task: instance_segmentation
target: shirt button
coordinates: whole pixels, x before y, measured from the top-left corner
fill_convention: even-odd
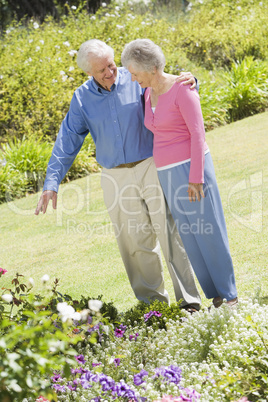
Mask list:
[[[114,123],[116,123],[116,120],[114,120]]]

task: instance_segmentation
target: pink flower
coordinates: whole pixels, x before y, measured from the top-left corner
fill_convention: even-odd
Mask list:
[[[50,401],[46,399],[42,396],[39,396],[37,400],[35,401],[38,402],[48,402]]]
[[[4,273],[8,272],[6,269],[0,268],[0,276],[6,274]]]

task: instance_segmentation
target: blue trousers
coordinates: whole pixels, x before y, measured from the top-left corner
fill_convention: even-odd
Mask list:
[[[172,214],[187,253],[199,282],[207,298],[221,297],[230,300],[234,299],[237,295],[233,265],[230,253],[227,231],[221,200],[218,188],[212,159],[210,153],[205,154],[204,185],[204,191],[205,197],[200,201],[190,202],[187,193],[189,182],[190,161],[174,167],[158,171],[159,179],[169,207]]]

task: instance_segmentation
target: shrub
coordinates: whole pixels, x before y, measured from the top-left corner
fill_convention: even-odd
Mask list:
[[[127,324],[132,326],[146,322],[146,326],[151,326],[156,329],[159,328],[166,328],[166,322],[169,320],[179,320],[186,315],[180,307],[180,302],[174,303],[173,302],[170,306],[166,303],[158,300],[153,300],[150,304],[140,301],[132,308],[125,312],[123,315],[122,323]]]
[[[0,165],[0,203],[22,197],[27,193],[32,192],[36,192],[42,190],[43,184],[48,162],[50,158],[52,150],[52,144],[32,138],[26,139],[25,136],[22,140],[16,139],[2,145],[2,151],[0,151],[0,159],[2,159],[2,168]],[[81,149],[72,166],[65,176],[64,182],[86,176],[91,172],[97,172],[99,167],[94,156],[95,149],[92,138],[88,135]]]
[[[208,69],[220,67],[230,67],[232,60],[238,60],[248,56],[265,60],[268,55],[267,39],[268,37],[268,29],[266,21],[267,9],[267,3],[254,0],[225,0],[221,1],[213,0],[193,0],[189,5],[186,14],[186,18],[181,19],[177,27],[176,33],[179,46],[186,51],[187,57],[198,64],[204,66]]]
[[[75,348],[78,342],[86,340],[87,344],[98,342],[98,335],[103,336],[98,313],[85,309],[77,314],[72,306],[79,305],[79,302],[73,301],[69,295],[62,295],[56,290],[59,282],[56,278],[53,288],[46,287],[45,295],[33,295],[32,290],[32,285],[27,285],[21,282],[23,275],[17,274],[11,282],[11,288],[2,288],[2,294],[0,300],[0,389],[1,401],[21,401],[27,397],[37,398],[41,394],[50,399],[56,398],[56,394],[51,386],[50,377],[58,369],[67,379],[71,373],[71,367],[77,363],[77,352]],[[0,267],[0,279],[7,271]],[[42,279],[45,286],[49,279],[45,274]]]
[[[17,198],[24,196],[26,191],[27,185],[27,181],[25,176],[24,176],[18,171],[10,169],[6,164],[5,166],[0,166],[0,203],[7,202],[11,201]]]
[[[268,105],[268,83],[267,79],[268,73],[268,68],[267,63],[255,60],[251,57],[247,57],[240,62],[233,62],[230,71],[228,71],[223,75],[227,84],[224,88],[223,93],[223,98],[228,106],[228,117],[230,121],[235,121],[252,115],[258,113],[263,112]]]

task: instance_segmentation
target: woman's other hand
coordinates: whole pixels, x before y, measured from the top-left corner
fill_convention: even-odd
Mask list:
[[[189,183],[188,190],[187,190],[190,202],[195,202],[196,200],[200,201],[202,196],[203,199],[205,196],[203,190],[203,183]]]

